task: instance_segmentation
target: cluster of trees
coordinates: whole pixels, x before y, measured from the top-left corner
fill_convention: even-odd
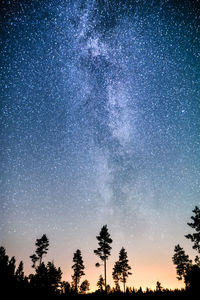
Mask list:
[[[47,254],[49,246],[49,241],[45,233],[41,238],[37,239],[35,243],[36,248],[35,253],[30,256],[34,273],[29,275],[28,277],[24,275],[23,264],[21,260],[17,268],[15,257],[9,258],[4,247],[0,247],[0,275],[1,291],[10,291],[36,294],[55,295],[84,294],[89,291],[90,285],[87,279],[81,282],[81,278],[86,274],[84,272],[85,268],[80,248],[73,255],[73,263],[72,268],[73,272],[71,284],[62,280],[62,272],[60,268],[55,266],[53,262],[49,262],[45,265],[43,258]],[[111,248],[112,241],[106,224],[101,229],[99,235],[96,237],[98,242],[98,248],[93,251],[100,259],[104,268],[104,277],[100,274],[97,284],[97,294],[120,294],[120,281],[123,285],[123,294],[152,295],[152,291],[147,289],[144,293],[141,288],[137,291],[126,287],[127,277],[133,273],[130,273],[131,267],[128,262],[128,257],[127,252],[123,246],[119,253],[119,258],[114,265],[112,274],[115,286],[112,290],[107,283],[107,273],[106,268],[108,259],[111,254]],[[197,250],[198,254],[195,258],[193,262],[179,244],[175,246],[174,253],[172,258],[173,262],[176,266],[177,275],[179,280],[184,279],[186,291],[195,291],[199,290],[200,278],[200,209],[195,207],[192,218],[193,222],[187,224],[196,231],[192,234],[185,235],[189,239],[193,242],[193,249]],[[156,282],[156,293],[161,293],[167,295],[173,292],[168,290],[164,290],[160,282]],[[99,267],[101,265],[98,261],[95,266]],[[173,291],[175,295],[181,291]]]
[[[178,281],[183,279],[185,284],[186,289],[189,290],[195,291],[199,290],[200,282],[200,227],[200,211],[199,207],[196,206],[193,211],[194,214],[191,218],[193,222],[191,223],[187,223],[190,227],[194,229],[196,231],[192,234],[189,234],[185,235],[186,238],[192,241],[193,245],[192,248],[196,250],[198,254],[195,258],[193,262],[185,252],[184,250],[179,244],[175,246],[174,250],[174,254],[172,258],[173,263],[176,265],[177,277]]]
[[[31,291],[32,293],[49,294],[53,295],[62,293],[63,294],[85,294],[90,288],[90,284],[87,279],[80,283],[81,277],[85,275],[84,271],[85,267],[80,249],[77,249],[73,257],[73,263],[72,268],[73,272],[71,284],[62,280],[62,272],[60,268],[55,266],[53,262],[44,263],[43,258],[47,254],[49,247],[49,241],[45,233],[41,238],[37,239],[35,243],[36,248],[35,253],[30,256],[32,262],[32,266],[34,270],[34,274],[30,274],[28,277],[24,275],[22,260],[16,270],[16,261],[13,256],[10,260],[6,253],[5,247],[0,247],[0,281],[5,289],[12,286],[16,290]],[[104,291],[106,295],[110,290],[110,286],[107,285],[106,272],[106,266],[109,255],[110,256],[112,247],[110,245],[112,241],[106,224],[101,229],[99,235],[97,236],[98,244],[98,248],[94,252],[100,259],[103,263],[104,269],[104,279],[101,274],[97,283],[98,292],[102,293]],[[119,280],[123,283],[125,293],[125,286],[128,276],[132,274],[128,271],[132,268],[128,264],[127,253],[123,247],[122,248],[119,255],[119,259],[115,264],[113,271],[113,277],[116,287],[116,291],[120,291]],[[96,263],[96,267],[100,267],[100,263]]]

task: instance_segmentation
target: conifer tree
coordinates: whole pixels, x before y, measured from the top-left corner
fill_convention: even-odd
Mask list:
[[[115,264],[114,268],[113,269],[113,278],[115,282],[117,288],[119,289],[119,280],[123,283],[124,291],[125,294],[125,286],[128,276],[132,274],[133,273],[129,272],[131,269],[131,268],[128,263],[128,258],[127,253],[124,247],[123,246],[119,253],[119,259]]]
[[[189,239],[193,242],[193,249],[197,250],[197,251],[200,255],[200,209],[196,206],[193,211],[192,211],[195,215],[190,218],[193,220],[193,223],[186,223],[197,232],[194,232],[196,233],[186,235],[185,237]],[[198,260],[198,255],[196,259]]]
[[[20,261],[20,262],[15,274],[17,281],[22,282],[24,279],[23,263],[23,261]]]
[[[83,281],[80,286],[80,293],[83,294],[84,294],[88,291],[89,291],[90,284],[88,280],[87,279]]]
[[[173,263],[176,265],[176,271],[178,276],[177,277],[178,280],[182,280],[184,278],[185,283],[186,285],[186,280],[187,273],[192,264],[192,262],[189,258],[189,256],[185,254],[185,252],[182,247],[181,248],[179,244],[175,246],[174,250],[174,254],[172,258]]]
[[[106,261],[107,261],[110,254],[112,248],[110,245],[112,242],[112,238],[111,240],[110,235],[108,231],[107,225],[104,225],[101,229],[99,236],[96,237],[98,241],[99,247],[95,250],[94,251],[95,254],[100,257],[104,264],[104,274],[105,288],[105,292],[107,292],[107,288],[106,273]],[[99,264],[96,264],[96,266],[99,266]]]
[[[85,275],[84,271],[85,267],[83,263],[82,254],[81,256],[81,252],[78,248],[77,250],[74,254],[73,260],[74,264],[73,264],[72,268],[74,272],[73,276],[72,277],[73,282],[73,286],[75,293],[78,293],[78,289],[80,280],[83,275]]]
[[[102,275],[100,275],[97,283],[97,286],[99,289],[101,293],[103,290],[103,288],[105,284],[104,285],[104,280]]]
[[[120,290],[120,286],[119,284],[121,272],[121,270],[120,265],[118,260],[116,263],[115,261],[115,263],[112,274],[115,285],[115,290],[118,291]]]
[[[32,267],[35,268],[36,266],[36,262],[39,261],[39,265],[41,265],[44,254],[47,254],[48,249],[49,245],[49,241],[46,235],[47,234],[43,234],[43,235],[40,239],[36,239],[36,244],[35,242],[36,249],[35,254],[31,255],[30,257],[33,263]]]

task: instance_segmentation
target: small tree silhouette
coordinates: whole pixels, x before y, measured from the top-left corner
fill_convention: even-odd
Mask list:
[[[48,249],[49,245],[49,241],[46,235],[47,234],[43,234],[43,235],[40,239],[36,239],[36,244],[35,242],[36,249],[35,253],[37,253],[30,256],[30,257],[33,263],[32,267],[35,268],[36,266],[36,262],[39,261],[39,265],[41,265],[43,256],[45,254],[47,254]]]
[[[187,272],[189,268],[192,264],[192,262],[189,258],[189,256],[185,254],[185,252],[182,247],[181,248],[179,244],[175,246],[174,250],[174,254],[172,258],[173,263],[176,265],[176,269],[178,277],[177,278],[178,280],[182,280],[184,277],[184,282]]]
[[[125,294],[125,286],[128,276],[132,274],[132,273],[128,271],[132,269],[131,268],[128,263],[128,259],[127,252],[126,252],[124,247],[123,246],[119,253],[119,259],[115,264],[114,268],[113,269],[113,273],[112,273],[114,281],[115,281],[116,289],[119,289],[119,280],[123,283],[124,291]]]
[[[197,251],[200,255],[200,209],[196,206],[192,212],[196,215],[191,217],[191,218],[193,221],[193,223],[186,223],[197,232],[194,232],[196,233],[186,235],[185,237],[193,242],[193,249],[197,250]],[[197,258],[198,260],[198,257]]]
[[[119,284],[121,272],[121,270],[120,265],[118,260],[116,263],[115,261],[115,265],[114,265],[112,274],[115,285],[115,290],[118,291],[120,290],[120,286]]]
[[[100,275],[97,283],[97,287],[98,287],[101,293],[102,293],[104,285],[105,285],[104,280],[102,276],[103,275]]]
[[[196,292],[199,288],[200,276],[200,257],[197,255],[195,258],[195,264],[192,263],[192,260],[190,260],[188,255],[186,255],[184,250],[179,246],[181,245],[176,245],[174,251],[174,255],[172,258],[173,262],[176,266],[177,273],[178,277],[177,277],[180,281],[183,277],[187,289],[189,289]],[[196,206],[193,211],[195,215],[190,218],[193,220],[193,223],[188,223],[188,225],[194,229],[195,229],[195,233],[186,235],[185,237],[189,239],[193,242],[193,249],[197,250],[198,253],[200,253],[200,209]]]
[[[90,284],[88,280],[87,279],[83,281],[80,286],[80,293],[83,294],[84,294],[88,291],[89,291]]]
[[[2,291],[6,293],[10,290],[11,288],[11,291],[15,284],[15,270],[16,264],[15,266],[16,261],[14,256],[10,258],[9,257],[6,253],[6,251],[4,247],[0,247],[0,279],[1,293]]]
[[[82,271],[86,268],[84,266],[82,257],[81,252],[78,248],[77,250],[74,254],[73,260],[74,264],[72,267],[72,268],[74,271],[74,273],[72,277],[73,283],[73,285],[75,293],[78,293],[78,287],[80,280],[83,275],[85,275],[84,271]]]
[[[48,262],[47,265],[48,282],[50,292],[54,294],[60,285],[61,284],[62,272],[60,268],[61,267],[56,268],[53,262]]]
[[[132,269],[131,268],[128,263],[128,258],[127,253],[123,247],[122,248],[120,251],[119,256],[119,262],[121,270],[121,279],[120,279],[124,286],[124,294],[125,292],[125,286],[127,279],[129,275],[132,275],[132,273],[128,271]]]
[[[110,255],[110,252],[112,248],[110,245],[112,242],[112,238],[111,240],[110,235],[108,231],[107,225],[104,225],[101,229],[99,236],[96,237],[98,241],[99,246],[100,247],[95,250],[94,251],[95,254],[100,257],[104,264],[104,274],[105,288],[105,292],[107,292],[106,274],[106,261]],[[96,264],[96,266],[99,266],[99,264]]]
[[[163,289],[163,287],[162,287],[160,282],[158,280],[156,283],[156,290],[157,292],[161,292]]]
[[[23,262],[24,261],[20,261],[19,265],[16,271],[16,275],[15,273],[17,281],[22,282],[24,279],[23,263]]]
[[[70,294],[71,290],[70,283],[66,281],[61,281],[60,285],[61,289],[61,293],[66,295],[69,294]]]

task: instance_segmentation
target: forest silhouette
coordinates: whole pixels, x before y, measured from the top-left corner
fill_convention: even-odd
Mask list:
[[[50,242],[44,233],[41,238],[36,239],[35,245],[36,249],[34,254],[30,255],[32,263],[33,273],[28,276],[24,274],[23,263],[21,260],[17,268],[15,256],[10,258],[6,253],[6,249],[2,246],[0,248],[0,279],[1,295],[7,295],[7,297],[25,297],[28,299],[32,297],[42,297],[45,299],[54,298],[85,297],[89,298],[94,297],[128,297],[140,299],[147,298],[154,298],[158,299],[162,298],[171,299],[183,298],[194,299],[199,299],[200,281],[200,209],[196,206],[193,211],[192,222],[186,224],[193,229],[193,233],[185,235],[187,239],[191,240],[193,249],[198,252],[193,262],[179,244],[175,245],[174,252],[172,259],[176,269],[178,280],[183,280],[186,288],[171,290],[163,288],[159,281],[156,282],[156,289],[152,290],[148,288],[145,290],[132,288],[127,286],[128,277],[132,275],[128,259],[128,254],[123,246],[119,253],[119,259],[114,263],[112,275],[115,287],[111,288],[107,281],[107,262],[111,253],[111,248],[112,241],[106,224],[102,227],[97,237],[98,247],[93,251],[102,263],[104,270],[104,276],[100,275],[97,279],[96,292],[90,292],[90,284],[88,280],[81,281],[81,277],[85,275],[85,268],[81,250],[77,249],[73,255],[72,276],[72,282],[67,282],[62,280],[62,272],[60,268],[55,266],[53,262],[44,263],[44,257],[48,252]],[[96,262],[96,267],[100,266],[100,262]],[[121,290],[120,283],[123,287]]]

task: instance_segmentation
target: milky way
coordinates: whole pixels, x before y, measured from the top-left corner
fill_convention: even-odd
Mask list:
[[[71,242],[71,252],[85,231],[95,241],[95,235],[100,226],[107,223],[116,239],[116,247],[120,247],[119,242],[125,241],[131,245],[138,241],[145,245],[146,241],[160,242],[166,239],[177,240],[184,225],[194,205],[199,205],[200,153],[199,141],[200,123],[199,81],[200,68],[199,63],[199,1],[94,1],[48,1],[2,1],[2,32],[1,55],[2,60],[1,71],[3,75],[1,122],[1,217],[0,232],[2,241],[14,255],[18,238],[26,241],[27,245],[31,245],[36,237],[46,231],[59,244],[64,234]],[[18,254],[29,255],[18,248]],[[180,224],[176,231],[173,226]]]

